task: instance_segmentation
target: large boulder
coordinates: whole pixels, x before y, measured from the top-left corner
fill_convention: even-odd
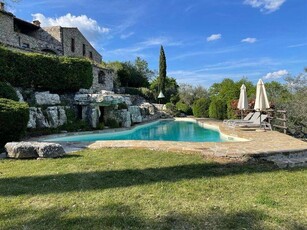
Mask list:
[[[6,152],[7,150],[8,157],[13,158],[23,159],[28,158],[37,158],[38,156],[35,146],[32,143],[28,142],[10,142],[5,145]]]
[[[65,153],[64,149],[63,148],[60,144],[45,142],[10,142],[5,145],[5,148],[7,152],[8,157],[13,158],[21,159],[32,158],[53,158],[62,157]]]
[[[58,94],[52,94],[48,91],[44,91],[46,92],[36,92],[35,95],[35,102],[39,105],[57,105],[61,103],[60,98]]]
[[[64,149],[63,148],[60,144],[55,143],[41,142],[36,142],[34,145],[36,149],[38,156],[42,158],[53,158],[62,157],[65,153]]]

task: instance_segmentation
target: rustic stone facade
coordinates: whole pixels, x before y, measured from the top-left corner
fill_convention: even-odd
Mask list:
[[[98,92],[102,90],[113,91],[113,85],[114,71],[110,69],[101,68],[97,66],[93,66],[93,81],[91,89],[92,92]]]
[[[0,43],[14,48],[21,49],[26,51],[51,53],[56,55],[60,55],[76,57],[86,57],[97,63],[101,63],[102,57],[88,41],[78,29],[79,28],[69,28],[58,26],[42,28],[39,21],[35,21],[32,23],[17,18],[12,14],[0,9]]]
[[[63,51],[62,44],[45,31],[44,29],[36,25],[22,20],[15,17],[13,14],[0,10],[0,43],[16,48],[25,50],[26,51],[36,51],[53,53],[59,55],[63,55]]]

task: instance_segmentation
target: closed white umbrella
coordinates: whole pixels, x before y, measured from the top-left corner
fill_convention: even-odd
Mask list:
[[[256,93],[256,98],[255,103],[254,110],[259,111],[260,111],[260,126],[261,124],[261,112],[266,110],[266,109],[270,108],[269,102],[267,96],[264,84],[262,80],[260,78],[257,84]]]
[[[248,108],[248,102],[246,90],[246,87],[243,83],[240,89],[240,95],[237,107],[240,111],[241,109],[241,119],[243,116],[243,110],[249,109]]]

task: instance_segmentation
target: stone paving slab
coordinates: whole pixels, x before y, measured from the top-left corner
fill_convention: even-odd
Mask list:
[[[154,150],[194,153],[199,153],[207,157],[220,158],[225,158],[235,160],[244,160],[252,158],[258,158],[278,154],[289,154],[295,152],[307,152],[307,143],[276,131],[271,131],[255,130],[249,131],[236,128],[231,128],[219,121],[208,119],[196,119],[201,126],[207,127],[209,126],[218,130],[228,138],[240,139],[242,141],[212,143],[214,142],[183,142],[161,141],[145,141],[131,140],[109,141],[97,141],[89,145],[88,148],[92,149],[109,148],[130,148],[135,149],[144,148]]]

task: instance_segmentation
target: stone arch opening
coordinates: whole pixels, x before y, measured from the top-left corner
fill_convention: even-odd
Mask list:
[[[105,84],[106,79],[106,75],[104,71],[99,71],[98,76],[98,83],[101,84]]]

